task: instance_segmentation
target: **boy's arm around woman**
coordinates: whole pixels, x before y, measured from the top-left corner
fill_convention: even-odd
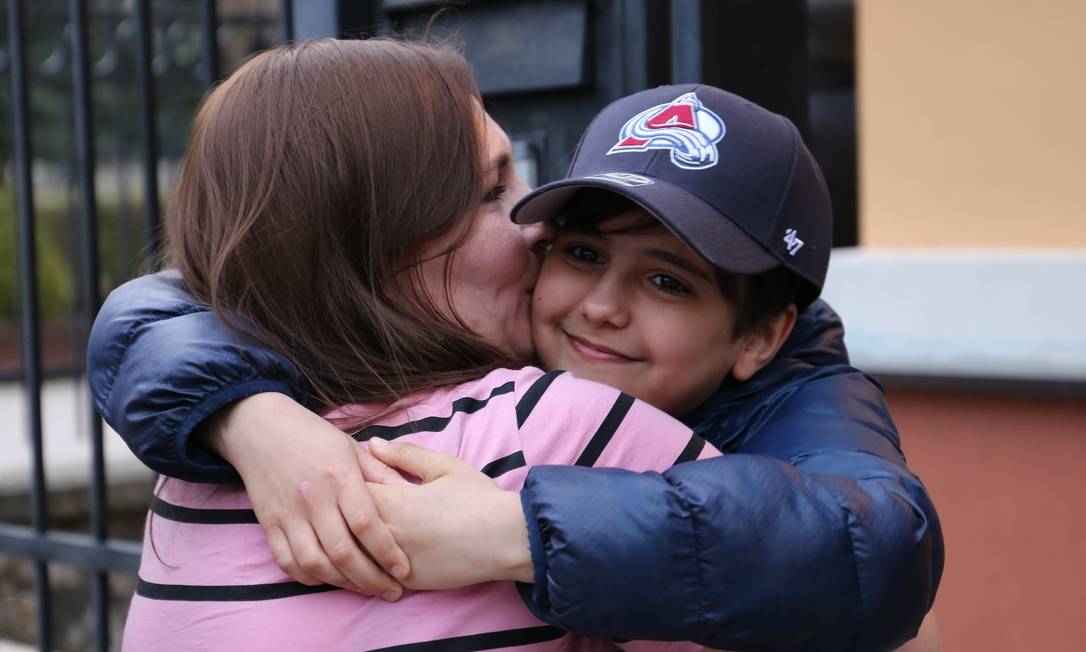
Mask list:
[[[536,582],[521,592],[540,618],[578,633],[621,638],[693,640],[719,649],[887,650],[912,636],[932,603],[942,570],[943,544],[935,510],[921,482],[907,469],[880,387],[848,365],[839,318],[821,301],[806,312],[777,360],[747,384],[729,384],[688,420],[701,435],[732,455],[678,466],[661,475],[564,467],[537,467],[521,493],[529,528]],[[259,392],[276,391],[304,400],[305,384],[289,361],[226,331],[207,308],[193,303],[174,274],[164,273],[132,281],[110,295],[100,314],[89,345],[89,374],[96,406],[148,466],[174,477],[210,482],[236,480],[238,475],[218,457],[188,443],[193,430],[222,406]]]

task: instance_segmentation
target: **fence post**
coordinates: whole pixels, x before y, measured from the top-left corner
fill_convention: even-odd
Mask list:
[[[202,7],[202,19],[204,70],[204,76],[205,86],[209,89],[220,79],[220,61],[218,43],[218,18],[216,4],[216,0],[203,0]]]
[[[153,30],[150,5],[150,0],[136,0],[134,8],[137,26],[137,60],[143,139],[144,218],[149,263],[148,268],[152,268],[160,249],[160,210],[158,192],[158,173],[157,168],[159,155],[155,109],[156,97],[152,66],[153,50]]]
[[[702,60],[703,54],[701,20],[701,0],[672,0],[670,20],[671,70],[671,84],[698,83],[703,81]]]
[[[293,39],[328,37],[350,38],[375,33],[377,28],[381,24],[379,8],[381,4],[379,0],[293,0],[291,10],[293,21],[291,35]]]
[[[95,189],[95,152],[93,136],[93,115],[91,82],[89,60],[89,36],[86,0],[69,0],[73,93],[73,110],[75,121],[77,164],[80,189],[82,281],[85,305],[86,327],[89,332],[100,304],[97,223],[97,205]],[[95,543],[104,545],[106,541],[106,491],[102,425],[91,400],[87,402],[88,422],[91,451],[91,492],[89,502],[92,536]],[[108,575],[103,571],[94,571],[92,589],[95,629],[95,648],[100,652],[107,652],[109,648],[109,592]]]
[[[19,287],[21,311],[21,360],[26,398],[26,417],[32,452],[31,515],[34,532],[43,537],[47,528],[47,512],[44,465],[42,446],[41,370],[38,297],[35,272],[37,267],[32,171],[32,157],[26,62],[24,3],[20,0],[8,0],[8,38],[11,65],[14,162],[16,179]],[[37,629],[39,649],[53,650],[52,625],[52,602],[48,579],[48,565],[43,559],[35,562],[35,587],[38,600]]]

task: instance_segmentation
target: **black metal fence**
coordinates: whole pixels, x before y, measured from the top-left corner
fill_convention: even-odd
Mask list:
[[[543,182],[562,173],[581,131],[598,108],[625,94],[670,81],[706,81],[730,88],[790,117],[809,132],[808,101],[811,93],[808,56],[808,13],[821,3],[839,9],[843,2],[719,0],[534,0],[435,2],[424,0],[265,0],[271,10],[263,14],[279,40],[330,35],[348,36],[436,27],[455,32],[464,43],[490,110],[502,122],[514,141],[519,165],[530,181]],[[43,375],[32,129],[27,15],[31,2],[6,0],[6,66],[9,74],[10,166],[14,180],[19,320],[17,376],[25,395],[25,435],[31,450],[29,525],[0,524],[0,555],[33,561],[37,612],[37,644],[42,651],[55,649],[49,575],[51,564],[74,565],[91,572],[94,648],[110,650],[109,573],[136,574],[140,547],[136,541],[110,539],[106,523],[107,487],[101,421],[88,404],[90,461],[89,533],[50,531],[42,431]],[[140,222],[145,254],[157,251],[160,228],[161,105],[155,99],[162,66],[154,38],[178,38],[155,19],[164,2],[133,0],[118,8],[105,1],[69,0],[57,17],[65,23],[73,135],[70,153],[76,211],[72,214],[80,303],[77,333],[86,334],[100,303],[103,277],[99,257],[99,202],[96,193],[96,128],[89,18],[107,16],[132,37],[137,95],[139,159],[142,199]],[[199,26],[198,75],[203,88],[210,87],[223,72],[219,7],[228,1],[203,0],[181,7]],[[831,182],[840,178],[854,192],[854,169],[828,170]],[[850,225],[838,242],[855,243],[855,216],[844,215]],[[106,281],[106,287],[147,266],[128,263],[127,271]],[[454,4],[454,10],[434,13],[443,4]]]
[[[88,442],[90,448],[89,533],[50,531],[42,427],[42,357],[34,175],[35,158],[31,142],[34,116],[31,112],[28,35],[35,32],[28,23],[28,11],[37,10],[39,19],[58,8],[37,6],[23,0],[6,0],[7,66],[10,77],[11,160],[16,204],[17,268],[20,327],[19,374],[25,399],[26,437],[31,450],[30,497],[30,525],[0,524],[0,555],[33,560],[37,610],[36,641],[41,650],[56,650],[49,573],[51,564],[73,565],[90,572],[95,650],[110,650],[109,573],[135,574],[139,566],[139,542],[109,539],[106,523],[106,471],[104,462],[102,424],[90,404],[83,408],[90,412]],[[85,0],[68,0],[65,14],[52,16],[64,20],[67,42],[56,49],[67,52],[73,124],[72,139],[78,213],[75,221],[79,286],[82,326],[77,332],[86,333],[101,301],[96,180],[95,128],[88,14],[91,9],[107,19],[121,9]],[[159,151],[154,64],[152,3],[148,0],[134,0],[128,20],[134,25],[142,162],[144,251],[153,253],[158,247],[160,212],[158,178]],[[201,42],[200,68],[205,89],[219,78],[221,64],[217,36],[220,28],[215,0],[200,2]],[[281,14],[290,18],[289,2]]]

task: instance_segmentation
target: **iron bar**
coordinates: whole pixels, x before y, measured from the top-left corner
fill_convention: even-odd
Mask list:
[[[220,72],[220,59],[217,39],[218,27],[218,18],[215,0],[204,0],[202,16],[205,84],[209,89],[219,80]]]
[[[701,0],[671,0],[671,82],[675,84],[701,82],[703,76],[701,54],[702,56],[701,18],[700,14]]]
[[[97,572],[112,572],[137,575],[140,561],[141,543],[133,541],[110,539],[102,542],[89,535],[64,532],[52,532],[42,533],[31,527],[4,524],[0,524],[0,552],[6,555],[37,560],[43,563],[47,561],[78,567]]]
[[[92,94],[89,60],[89,35],[86,0],[69,0],[73,93],[80,206],[82,285],[85,307],[86,327],[88,334],[100,304],[97,220],[97,208],[95,188],[95,159]],[[91,450],[91,488],[89,504],[92,539],[103,544],[106,539],[106,493],[103,439],[101,421],[92,403],[88,401],[88,421]],[[102,570],[93,574],[92,590],[95,625],[95,648],[101,652],[109,650],[109,596],[108,575]]]
[[[280,0],[280,30],[282,42],[288,43],[294,41],[293,10],[293,0]]]
[[[145,240],[151,263],[149,267],[153,266],[160,252],[160,211],[157,166],[158,168],[159,151],[157,135],[157,121],[155,112],[156,94],[152,67],[153,49],[153,26],[151,18],[150,0],[136,0],[135,11],[137,26],[137,60],[143,134],[144,221],[146,234]]]
[[[32,451],[31,511],[33,533],[43,537],[47,529],[47,512],[44,461],[42,447],[41,368],[39,329],[39,304],[36,284],[35,217],[32,174],[32,152],[30,138],[29,96],[26,71],[25,20],[22,0],[8,0],[8,39],[11,65],[14,162],[17,204],[19,286],[21,310],[21,346],[24,377],[26,419]],[[40,649],[52,650],[52,602],[48,579],[48,567],[45,559],[37,559],[35,565],[35,585],[38,603],[37,616],[37,636]]]

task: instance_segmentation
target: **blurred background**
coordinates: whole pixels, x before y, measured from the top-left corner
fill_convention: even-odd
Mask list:
[[[5,0],[0,13],[0,528],[0,649],[116,649],[133,581],[152,477],[92,412],[83,374],[87,332],[103,296],[124,280],[153,269],[162,208],[168,200],[192,116],[204,92],[253,52],[288,39],[424,30],[437,9],[447,7],[432,24],[461,38],[490,110],[512,136],[519,172],[534,184],[562,175],[581,131],[602,106],[623,95],[668,82],[704,81],[732,90],[794,120],[824,169],[835,205],[835,249],[825,296],[844,318],[852,361],[884,383],[910,465],[928,485],[942,519],[948,555],[936,609],[946,650],[1081,650],[1086,636],[1086,520],[1086,191],[1086,2],[1071,0],[1026,3],[1009,0],[365,0]]]

